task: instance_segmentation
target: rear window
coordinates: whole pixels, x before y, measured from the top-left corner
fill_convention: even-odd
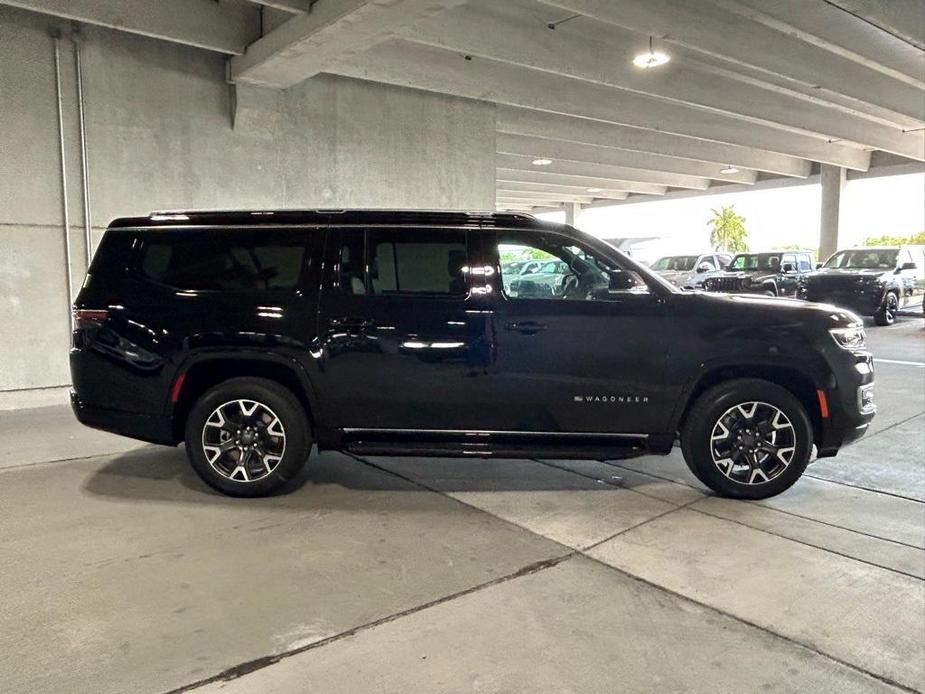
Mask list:
[[[149,280],[180,289],[241,291],[294,289],[298,283],[306,255],[306,240],[303,232],[213,230],[190,232],[169,232],[152,234],[144,239],[138,269]]]

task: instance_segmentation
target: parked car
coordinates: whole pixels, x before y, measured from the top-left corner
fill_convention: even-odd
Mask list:
[[[814,270],[812,254],[807,251],[772,251],[760,253],[741,253],[735,256],[724,270],[710,275],[703,280],[703,288],[707,291],[716,292],[758,294],[770,296],[796,296],[802,278]]]
[[[569,266],[561,260],[552,257],[547,261],[543,262],[530,272],[518,274],[510,278],[505,287],[510,295],[519,297],[534,296],[532,297],[559,295],[564,291],[564,282],[569,270]],[[506,276],[502,271],[502,277]]]
[[[706,254],[669,256],[662,257],[650,266],[652,270],[656,272],[675,286],[686,289],[695,289],[698,280],[705,278],[706,274],[723,268],[731,262],[732,256],[728,254],[711,252]]]
[[[832,255],[818,271],[805,277],[800,287],[799,296],[807,300],[825,302],[848,308],[864,316],[873,316],[876,325],[892,325],[899,310],[912,302],[914,296],[921,296],[921,286],[925,276],[925,246],[909,245],[888,247],[864,247],[841,250]]]
[[[687,464],[698,478],[722,495],[755,499],[780,493],[801,477],[815,445],[819,457],[831,456],[864,433],[874,416],[872,360],[860,320],[849,312],[801,301],[680,291],[606,243],[564,225],[543,222],[527,215],[318,210],[246,212],[178,212],[115,220],[106,231],[75,304],[71,364],[73,410],[80,421],[90,426],[157,444],[184,444],[192,466],[207,484],[231,496],[260,496],[278,491],[302,469],[312,447],[368,455],[539,457],[607,459],[669,452],[678,437]],[[553,256],[568,267],[561,293],[538,297],[511,296],[499,257],[510,248]]]

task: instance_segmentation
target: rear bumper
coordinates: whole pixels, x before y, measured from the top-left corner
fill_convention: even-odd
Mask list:
[[[72,391],[70,395],[72,409],[78,421],[89,427],[156,444],[175,445],[172,424],[169,417],[161,416],[152,416],[115,410],[86,404],[79,399],[76,393]]]

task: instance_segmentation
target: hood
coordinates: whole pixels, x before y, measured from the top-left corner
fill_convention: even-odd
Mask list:
[[[692,269],[691,271],[656,271],[662,278],[672,283],[673,284],[682,285],[691,281],[696,274]]]
[[[850,278],[866,278],[871,277],[876,278],[888,275],[892,275],[893,271],[881,268],[869,269],[847,268],[821,268],[808,275],[806,280],[811,281],[821,278],[831,277]]]
[[[777,277],[778,271],[763,269],[744,269],[742,270],[722,270],[710,275],[717,277],[729,277],[759,279],[770,278]]]
[[[738,327],[746,329],[750,326],[760,326],[764,329],[776,326],[801,324],[813,332],[860,323],[861,319],[850,311],[832,304],[807,302],[797,299],[756,295],[709,293],[685,293],[677,295],[679,301],[684,301],[684,311],[728,322]]]

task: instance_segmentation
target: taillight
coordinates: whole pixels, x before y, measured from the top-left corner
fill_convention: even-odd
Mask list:
[[[74,329],[78,330],[97,327],[105,321],[108,316],[108,310],[88,309],[76,309],[74,312]]]

